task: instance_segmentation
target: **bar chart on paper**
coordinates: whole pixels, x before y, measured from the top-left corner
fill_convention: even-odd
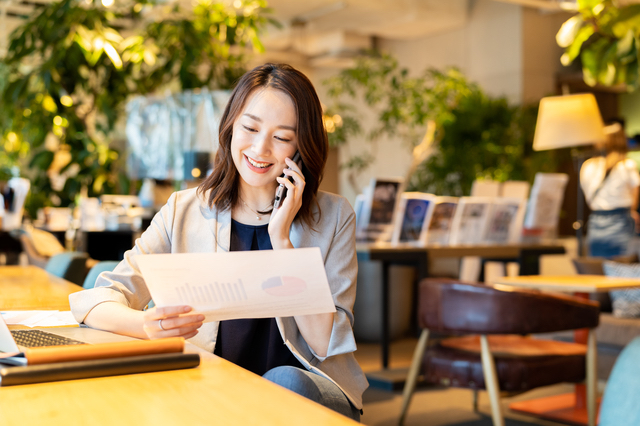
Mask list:
[[[178,299],[182,303],[195,305],[225,302],[237,302],[249,300],[248,299],[244,286],[241,280],[237,282],[215,282],[204,285],[197,285],[186,283],[182,286],[176,288]]]

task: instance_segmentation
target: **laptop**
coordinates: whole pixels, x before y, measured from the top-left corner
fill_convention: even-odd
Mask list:
[[[27,362],[24,356],[24,350],[28,347],[66,345],[89,344],[117,342],[135,340],[135,338],[119,335],[104,331],[93,329],[85,326],[75,327],[58,327],[10,330],[0,314],[0,363],[15,365],[26,365]],[[12,354],[9,357],[3,356],[5,354]]]

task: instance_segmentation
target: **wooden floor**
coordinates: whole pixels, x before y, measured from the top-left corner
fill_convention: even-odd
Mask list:
[[[390,368],[408,368],[411,363],[412,354],[417,343],[417,339],[409,338],[403,338],[392,343],[390,348],[389,365]],[[362,369],[366,372],[379,370],[382,368],[381,357],[381,348],[379,344],[373,343],[358,343],[355,355]]]
[[[404,425],[455,426],[492,426],[491,413],[488,397],[485,392],[479,392],[479,413],[474,412],[472,408],[472,392],[465,389],[448,388],[435,386],[422,386],[415,393]],[[361,420],[364,425],[387,426],[397,425],[400,413],[402,397],[400,391],[393,392],[370,388],[364,393],[364,413]],[[510,402],[574,391],[572,385],[557,385],[531,391],[515,397],[504,398],[502,402],[505,414],[506,426],[558,426],[558,423],[537,419],[510,411],[507,406]],[[391,346],[389,367],[393,369],[409,367],[417,339],[407,338],[393,342]],[[355,355],[365,373],[381,369],[381,353],[379,344],[365,343],[358,343],[358,349]]]

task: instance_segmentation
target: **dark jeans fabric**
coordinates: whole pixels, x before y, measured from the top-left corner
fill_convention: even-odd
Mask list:
[[[633,236],[635,224],[629,209],[616,209],[608,211],[593,211],[589,217],[587,239],[589,247],[589,255],[608,258],[615,256],[626,254]]]
[[[345,395],[336,384],[321,376],[300,368],[288,366],[280,366],[272,369],[266,372],[263,377],[279,385],[356,421],[360,421],[360,411],[353,406]]]

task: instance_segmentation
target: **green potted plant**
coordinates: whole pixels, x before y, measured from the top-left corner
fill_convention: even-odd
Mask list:
[[[77,0],[63,0],[42,6],[39,13],[12,33],[7,54],[0,62],[0,143],[18,147],[19,155],[29,168],[25,171],[32,181],[32,191],[26,206],[32,216],[40,206],[68,206],[83,192],[90,196],[116,192],[128,192],[128,181],[119,168],[124,158],[112,145],[117,121],[121,117],[126,100],[132,95],[151,93],[167,86],[177,90],[207,86],[211,88],[227,88],[243,70],[247,47],[262,50],[258,34],[268,21],[265,0],[240,0],[232,5],[201,0],[192,11],[183,11],[176,6],[170,11],[167,19],[147,22],[143,18],[154,6],[148,3],[134,3],[115,12],[95,4],[88,6]],[[134,36],[124,37],[117,25],[117,18],[131,17],[138,32]]]
[[[349,170],[349,180],[357,191],[354,178],[369,167],[375,158],[375,145],[382,135],[407,140],[407,149],[413,149],[413,163],[408,174],[408,190],[430,192],[442,195],[468,195],[475,179],[511,180],[532,180],[536,171],[554,171],[556,153],[534,153],[531,148],[536,110],[509,105],[505,98],[493,98],[484,93],[478,85],[468,81],[459,70],[452,68],[443,71],[428,69],[413,77],[406,68],[401,68],[396,60],[388,54],[370,52],[357,60],[354,67],[343,71],[325,82],[333,104],[330,108],[331,114],[338,114],[347,126],[329,133],[330,141],[337,145],[345,145],[347,140],[360,132],[359,118],[355,113],[354,100],[360,99],[376,112],[377,124],[365,137],[370,143],[370,149],[353,156],[342,165]]]

